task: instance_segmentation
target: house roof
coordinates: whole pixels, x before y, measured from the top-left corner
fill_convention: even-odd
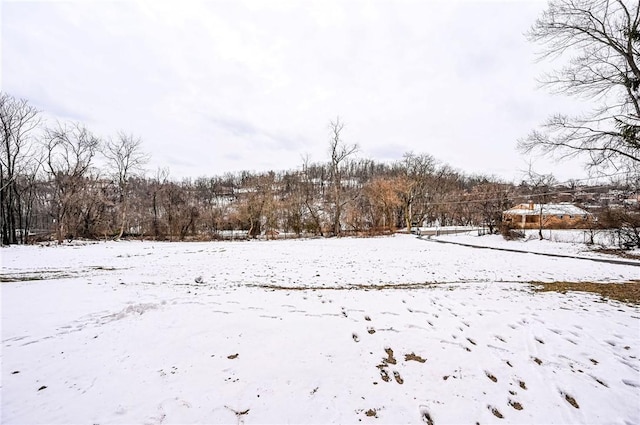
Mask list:
[[[520,204],[510,209],[503,212],[504,214],[511,215],[539,215],[542,207],[542,215],[569,215],[573,216],[586,215],[590,215],[589,212],[570,203],[560,203],[558,204],[532,204],[533,208],[530,208],[531,204]]]

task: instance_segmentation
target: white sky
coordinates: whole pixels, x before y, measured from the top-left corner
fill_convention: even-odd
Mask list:
[[[544,69],[560,64],[535,64],[537,46],[528,43],[523,35],[546,6],[545,1],[396,1],[356,0],[334,1],[209,1],[139,2],[127,1],[2,2],[2,90],[27,100],[46,113],[52,125],[56,119],[81,121],[100,136],[109,137],[121,130],[141,137],[152,158],[148,169],[169,166],[173,178],[219,175],[229,171],[297,169],[306,154],[313,162],[327,160],[329,122],[338,115],[346,124],[342,139],[360,146],[359,157],[386,161],[400,159],[404,152],[427,153],[461,171],[494,175],[518,182],[530,160],[516,151],[516,142],[552,113],[577,108],[573,101],[538,90],[536,79]],[[585,176],[580,163],[534,159],[535,170],[554,173],[560,180]]]

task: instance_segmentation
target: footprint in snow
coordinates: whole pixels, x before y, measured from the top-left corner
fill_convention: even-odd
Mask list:
[[[604,381],[592,375],[590,375],[597,383],[607,388],[609,387]]]
[[[435,424],[431,416],[431,415],[426,406],[420,404],[419,408],[420,416],[423,422],[427,424],[428,425],[433,425]]]
[[[493,415],[500,419],[503,419],[504,417],[498,409],[490,405],[487,406],[487,407],[491,412]]]
[[[570,405],[572,405],[574,408],[579,409],[579,406],[576,400],[570,395],[562,391],[560,391],[560,393]]]
[[[508,404],[513,408],[516,410],[523,410],[523,408],[522,404],[516,401],[509,399]]]

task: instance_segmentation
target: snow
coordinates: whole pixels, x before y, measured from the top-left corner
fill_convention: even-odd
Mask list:
[[[586,216],[590,214],[589,212],[570,203],[561,203],[557,204],[520,204],[504,212],[504,214],[511,215],[539,215],[541,208],[544,215],[556,215],[563,216],[561,215],[578,216]]]
[[[640,308],[584,293],[535,293],[528,281],[574,281],[623,282],[640,278],[638,266],[472,248],[423,240],[409,234],[383,238],[187,243],[115,242],[53,247],[17,246],[2,251],[2,423],[385,423],[640,423]],[[534,247],[552,252],[551,242]],[[446,236],[458,240],[472,236]]]
[[[615,235],[602,231],[593,234],[594,244],[587,244],[591,239],[590,231],[578,230],[543,229],[543,239],[539,240],[538,229],[529,229],[525,231],[525,238],[507,241],[500,235],[487,235],[479,236],[477,231],[472,231],[450,235],[437,236],[434,240],[460,244],[525,252],[530,253],[553,254],[564,256],[569,256],[615,260],[623,260],[613,254],[604,254],[596,251],[601,248],[615,248]],[[622,261],[640,264],[640,260],[626,258]],[[628,250],[627,253],[640,256],[640,250]]]

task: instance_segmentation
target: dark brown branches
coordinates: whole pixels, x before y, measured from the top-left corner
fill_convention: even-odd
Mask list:
[[[587,159],[587,168],[595,170],[635,168],[640,160],[640,70],[638,63],[640,40],[639,24],[640,20],[640,3],[621,0],[554,0],[527,34],[529,39],[542,45],[541,58],[566,58],[566,65],[544,77],[543,84],[556,92],[591,100],[597,104],[592,113],[575,117],[559,114],[553,116],[543,125],[541,130],[531,132],[528,137],[519,141],[519,147],[525,154],[535,151],[562,156],[580,156]]]

